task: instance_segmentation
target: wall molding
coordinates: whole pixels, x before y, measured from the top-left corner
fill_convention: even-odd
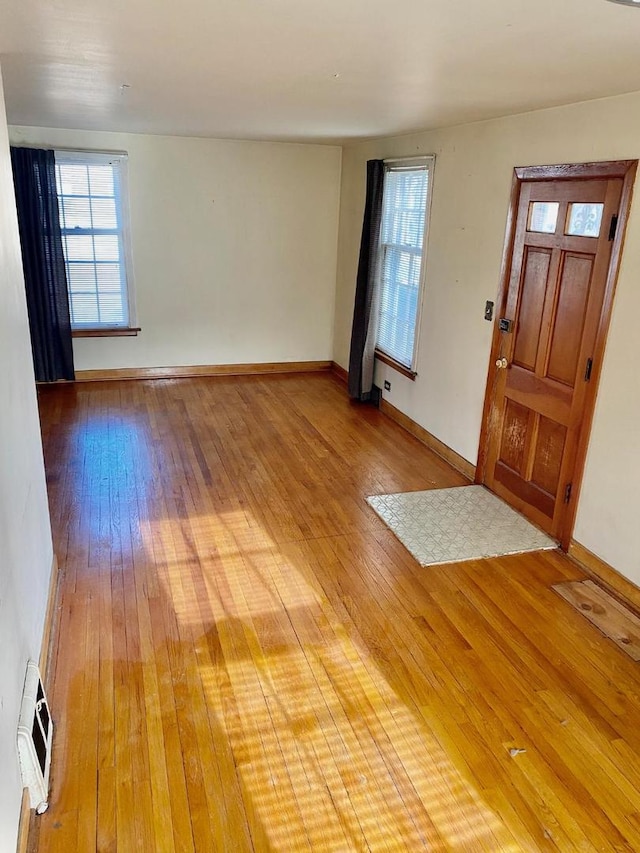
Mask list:
[[[31,818],[30,797],[29,792],[27,788],[23,788],[22,794],[18,835],[16,849],[16,853],[27,853]]]
[[[98,370],[76,370],[76,382],[127,380],[184,378],[270,374],[283,373],[298,373],[328,371],[332,369],[333,362],[328,360],[318,361],[230,364],[143,368],[122,368]]]
[[[48,595],[44,626],[39,661],[39,668],[43,684],[47,685],[47,677],[50,661],[52,656],[51,651],[51,646],[55,627],[54,622],[57,603],[59,579],[60,575],[59,565],[57,556],[54,552],[52,561]]]
[[[602,586],[616,598],[623,600],[640,617],[640,588],[614,568],[577,541],[572,538],[567,553],[580,567],[590,575]]]
[[[331,361],[331,369],[336,376],[342,381],[346,384],[348,381],[348,370],[347,370],[335,361]]]
[[[424,444],[437,455],[442,458],[471,481],[475,479],[476,467],[471,463],[391,404],[383,398],[380,404],[380,411],[388,417],[397,423]]]

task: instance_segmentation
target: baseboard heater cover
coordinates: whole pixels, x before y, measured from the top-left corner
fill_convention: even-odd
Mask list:
[[[31,808],[35,809],[38,814],[44,813],[48,807],[48,801],[53,725],[48,704],[38,666],[34,661],[30,660],[27,665],[27,669],[17,735],[18,749],[23,785],[29,792]]]

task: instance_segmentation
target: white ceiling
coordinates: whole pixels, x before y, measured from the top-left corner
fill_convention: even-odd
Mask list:
[[[186,135],[330,142],[395,134],[498,116],[640,89],[640,10],[597,0],[481,0],[213,0],[0,0],[0,54],[10,123],[17,124]]]

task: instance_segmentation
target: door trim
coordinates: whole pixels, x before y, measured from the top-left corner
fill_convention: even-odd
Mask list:
[[[499,353],[500,337],[498,322],[505,309],[508,292],[514,243],[516,234],[518,205],[523,182],[558,180],[610,179],[619,178],[623,180],[617,231],[614,239],[594,348],[593,369],[585,398],[583,425],[578,441],[571,496],[560,536],[561,548],[566,551],[570,543],[575,520],[606,342],[631,203],[638,160],[623,160],[590,163],[524,167],[515,168],[513,174],[494,323],[483,411],[478,460],[475,483],[484,484],[491,426],[490,421],[492,415],[497,376],[495,361]]]

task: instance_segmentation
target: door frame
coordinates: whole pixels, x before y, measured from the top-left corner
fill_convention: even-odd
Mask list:
[[[499,319],[504,313],[508,294],[521,188],[524,182],[559,180],[611,179],[620,178],[623,182],[617,228],[614,239],[594,348],[591,380],[585,396],[584,416],[578,442],[570,500],[560,534],[560,547],[566,551],[570,545],[578,504],[606,343],[633,192],[638,160],[621,160],[578,164],[520,167],[514,168],[501,267],[499,289],[495,306],[493,334],[487,378],[475,482],[482,485],[485,481],[487,460],[492,425],[491,420],[498,376],[495,361],[499,353],[500,341]]]

